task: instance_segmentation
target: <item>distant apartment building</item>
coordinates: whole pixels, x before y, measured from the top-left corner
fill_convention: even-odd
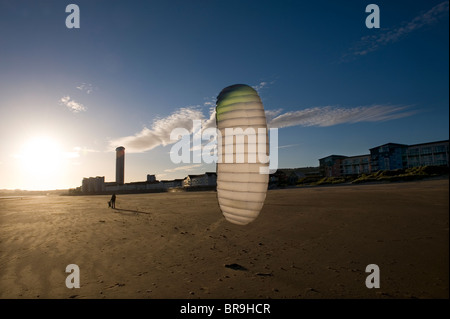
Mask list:
[[[427,165],[440,166],[449,166],[449,140],[410,145],[393,143],[384,144],[370,149],[370,154],[364,155],[352,156],[332,155],[319,159],[319,163],[320,171],[322,176],[331,177],[365,174],[382,170],[391,170],[408,168]]]
[[[408,146],[406,154],[407,167],[414,167],[428,165],[433,165],[442,166],[446,165],[449,166],[449,140],[445,141],[440,141],[428,143],[416,144]]]
[[[327,177],[336,177],[348,175],[356,175],[364,173],[370,173],[371,169],[370,154],[365,155],[351,156],[331,155],[326,157],[319,160],[321,175]]]
[[[370,154],[365,155],[353,156],[347,157],[341,160],[342,172],[343,175],[352,175],[367,174],[371,172],[371,166],[370,157],[371,159]]]
[[[341,163],[343,159],[347,158],[347,156],[337,155],[331,155],[326,157],[319,159],[319,164],[320,172],[322,176],[330,177],[335,176],[342,176],[343,174],[342,167]]]
[[[407,164],[406,159],[406,153],[408,146],[404,144],[388,143],[383,145],[372,148],[370,150],[371,171],[373,172],[381,170],[392,170],[405,168]]]
[[[95,177],[83,178],[82,182],[81,191],[84,193],[103,192],[105,189],[105,177],[103,176],[99,176]]]

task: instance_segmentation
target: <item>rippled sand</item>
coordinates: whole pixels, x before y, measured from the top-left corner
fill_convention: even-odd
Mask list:
[[[141,194],[118,196],[115,211],[107,207],[108,196],[56,196],[0,199],[0,298],[381,298],[448,298],[449,266],[449,183],[447,179],[420,182],[275,190],[269,191],[263,210],[255,222],[246,226],[232,225],[224,219],[218,206],[215,192]],[[65,270],[68,264],[77,264],[80,269],[80,289],[68,289],[64,283],[68,274]],[[368,289],[364,283],[369,274],[364,271],[368,264],[377,264],[380,269],[380,289]]]

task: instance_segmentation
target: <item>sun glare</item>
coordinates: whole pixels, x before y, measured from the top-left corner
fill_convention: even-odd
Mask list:
[[[39,137],[28,140],[23,146],[19,155],[21,163],[21,167],[23,170],[29,177],[42,179],[42,183],[46,183],[52,178],[56,176],[61,166],[63,158],[63,153],[59,144],[56,140],[46,137]]]

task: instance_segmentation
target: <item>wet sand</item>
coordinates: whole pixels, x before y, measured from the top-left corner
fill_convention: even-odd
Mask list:
[[[449,183],[448,179],[402,183],[275,190],[269,191],[262,212],[255,222],[246,226],[232,225],[224,219],[218,206],[215,192],[170,193],[118,195],[115,210],[107,208],[108,196],[52,196],[0,199],[0,298],[296,298],[449,298]],[[68,289],[64,283],[68,274],[65,270],[68,264],[77,264],[80,269],[80,289]],[[380,288],[368,289],[364,283],[368,274],[365,270],[368,264],[377,264],[380,269]]]

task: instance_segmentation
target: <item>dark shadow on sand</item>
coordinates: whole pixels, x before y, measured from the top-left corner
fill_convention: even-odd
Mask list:
[[[122,209],[117,208],[113,208],[113,210],[121,212],[129,212],[139,214],[152,214],[149,212],[145,212],[136,210]]]

